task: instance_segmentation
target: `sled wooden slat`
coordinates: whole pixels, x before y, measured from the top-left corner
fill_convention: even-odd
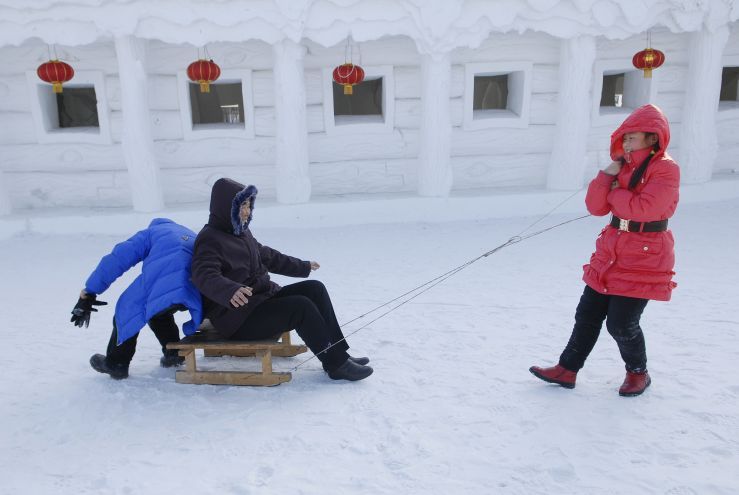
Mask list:
[[[289,331],[282,334],[278,343],[274,343],[271,348],[272,356],[287,357],[292,357],[308,351],[306,345],[293,345],[291,342],[290,332]],[[204,348],[204,357],[214,357],[229,356],[244,357],[255,356],[255,349],[252,347],[242,347],[232,346],[226,349],[218,346],[209,346]]]
[[[274,372],[272,366],[272,356],[293,356],[307,351],[307,347],[303,345],[292,345],[290,339],[288,331],[284,333],[280,341],[231,341],[219,340],[210,332],[204,332],[187,337],[178,342],[167,344],[167,349],[177,349],[180,356],[185,357],[185,369],[176,371],[176,383],[197,384],[230,385],[265,386],[274,386],[291,380],[291,372]],[[197,366],[196,349],[203,349],[205,356],[256,356],[261,364],[261,370],[237,371],[200,370]]]

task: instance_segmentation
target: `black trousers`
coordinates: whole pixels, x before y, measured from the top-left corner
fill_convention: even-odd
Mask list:
[[[172,342],[176,342],[180,340],[179,329],[174,319],[174,313],[181,309],[178,307],[172,307],[154,316],[148,321],[148,325],[154,333],[162,347],[162,353],[165,355],[175,355],[179,352],[176,350],[167,350],[166,345]],[[106,353],[107,361],[111,364],[118,364],[129,365],[135,353],[137,342],[138,334],[125,341],[120,345],[117,345],[117,330],[114,318],[113,320],[113,330],[108,345]]]
[[[568,370],[579,371],[584,365],[586,359],[592,350],[598,338],[604,319],[608,331],[617,343],[621,356],[628,370],[633,371],[646,370],[647,359],[644,336],[640,324],[640,317],[649,300],[615,295],[603,295],[586,285],[576,310],[574,327],[568,343],[560,357],[559,364]]]
[[[308,280],[282,287],[274,296],[258,305],[243,324],[229,339],[236,340],[256,340],[276,337],[286,330],[294,329],[310,349],[323,364],[325,369],[330,370],[342,365],[348,358],[348,345],[337,321],[330,297],[323,283],[313,280]],[[333,344],[325,353],[323,351]]]

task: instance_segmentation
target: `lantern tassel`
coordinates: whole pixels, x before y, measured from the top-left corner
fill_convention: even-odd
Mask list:
[[[646,68],[642,71],[644,71],[644,78],[652,78],[652,69],[650,68]]]
[[[63,92],[62,83],[60,82],[54,82],[52,85],[53,93],[54,93],[58,94]]]
[[[350,84],[345,84],[344,87],[344,95],[352,95],[353,93],[353,86]]]
[[[210,89],[209,87],[210,85],[208,81],[202,80],[200,82],[199,80],[200,86],[200,92],[203,93],[210,93]]]

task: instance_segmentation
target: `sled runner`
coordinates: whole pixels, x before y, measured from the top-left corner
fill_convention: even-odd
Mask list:
[[[274,386],[291,380],[291,372],[272,372],[272,356],[288,357],[307,352],[307,347],[303,345],[292,345],[290,338],[289,331],[283,333],[279,340],[245,341],[233,341],[221,340],[214,332],[205,330],[167,345],[167,349],[177,349],[180,356],[186,357],[184,369],[176,371],[176,382],[193,384],[234,385],[265,386]],[[205,357],[229,356],[255,356],[261,359],[261,371],[209,371],[197,369],[196,354],[196,349],[203,349]]]

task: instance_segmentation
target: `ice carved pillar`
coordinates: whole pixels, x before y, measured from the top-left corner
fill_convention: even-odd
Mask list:
[[[273,45],[276,128],[276,195],[278,203],[300,203],[310,200],[311,188],[309,173],[308,133],[306,111],[306,99],[303,61],[305,48],[289,39]]]
[[[441,197],[448,196],[452,186],[453,178],[450,160],[451,138],[450,98],[451,68],[449,53],[434,53],[422,56],[422,88],[421,92],[422,106],[422,119],[418,171],[418,194],[422,196]]]
[[[150,116],[148,101],[147,75],[145,62],[146,50],[145,42],[132,36],[115,37],[115,46],[118,63],[121,94],[122,126],[122,148],[124,159],[128,172],[132,196],[133,210],[141,212],[149,212],[161,210],[164,206],[159,168],[154,155]]]
[[[591,94],[596,47],[595,39],[590,36],[582,36],[561,41],[559,76],[559,94],[557,106],[557,118],[554,141],[547,176],[547,188],[553,190],[578,190],[583,186],[587,149],[587,140],[590,128]]]
[[[702,31],[690,35],[689,50],[689,66],[681,125],[678,159],[681,170],[681,178],[683,183],[696,183],[705,182],[711,179],[714,163],[717,155],[716,118],[720,93],[720,85],[722,77],[722,56],[729,34],[727,26],[722,26],[714,32]]]
[[[6,184],[6,180],[2,171],[0,171],[0,216],[7,215],[11,213],[12,209],[8,191]]]

